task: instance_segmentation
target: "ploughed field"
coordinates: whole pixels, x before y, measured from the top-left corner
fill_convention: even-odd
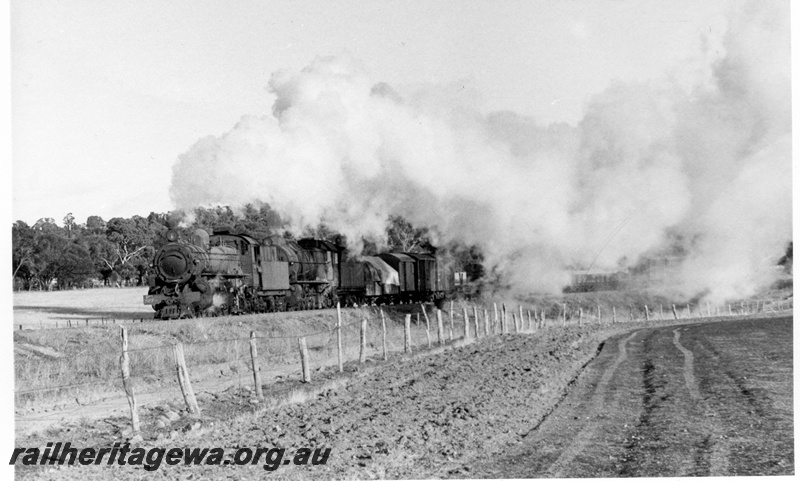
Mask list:
[[[326,370],[318,375],[304,403],[282,403],[274,408],[229,416],[224,413],[243,394],[235,389],[207,397],[200,420],[184,417],[165,431],[137,443],[144,447],[220,447],[232,452],[238,447],[286,448],[288,452],[304,447],[332,449],[326,465],[306,466],[281,465],[270,477],[302,479],[333,478],[441,478],[568,477],[793,474],[792,387],[792,321],[788,316],[688,323],[684,321],[556,327],[530,334],[496,336],[422,356],[393,355],[387,362],[373,358],[363,365],[348,364],[345,377]],[[69,479],[139,479],[149,473],[180,479],[211,478],[259,479],[266,474],[263,461],[245,466],[162,466],[152,473],[130,466],[78,466],[47,469],[17,467],[18,476]],[[17,446],[37,446],[47,441],[69,441],[78,446],[110,446],[120,435],[104,423],[18,438]]]

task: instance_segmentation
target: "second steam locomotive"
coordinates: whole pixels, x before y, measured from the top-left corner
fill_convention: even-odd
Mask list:
[[[442,300],[448,294],[462,287],[466,277],[464,272],[457,272],[443,257],[428,253],[407,253],[393,252],[347,260],[345,249],[328,241],[307,238],[295,241],[274,235],[261,242],[249,236],[218,231],[209,236],[203,229],[196,229],[188,241],[181,240],[174,229],[167,233],[168,242],[156,253],[148,280],[149,290],[143,302],[154,307],[156,319],[172,319],[188,317],[327,308],[341,302],[346,305],[367,303],[376,304]]]

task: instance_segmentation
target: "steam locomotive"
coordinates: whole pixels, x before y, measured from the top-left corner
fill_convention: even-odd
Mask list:
[[[261,242],[247,235],[216,232],[212,235],[201,229],[196,229],[186,242],[173,229],[166,234],[168,242],[155,255],[148,278],[149,289],[143,303],[153,307],[156,319],[161,319],[328,308],[341,301],[344,305],[440,301],[466,284],[466,272],[454,270],[452,263],[440,256],[427,253],[387,253],[347,260],[345,248],[323,240],[307,238],[294,241],[278,236],[272,236]]]

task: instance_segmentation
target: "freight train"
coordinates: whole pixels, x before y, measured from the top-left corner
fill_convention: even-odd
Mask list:
[[[348,259],[346,249],[330,242],[309,238],[296,241],[274,235],[260,242],[247,235],[216,232],[212,235],[201,229],[196,229],[189,240],[181,240],[177,230],[168,230],[166,243],[155,255],[148,278],[149,289],[143,303],[153,307],[156,319],[171,319],[191,317],[328,308],[339,302],[345,305],[364,304],[389,304],[430,301],[442,302],[446,297],[464,289],[467,275],[442,256],[429,253],[388,252],[379,255]]]

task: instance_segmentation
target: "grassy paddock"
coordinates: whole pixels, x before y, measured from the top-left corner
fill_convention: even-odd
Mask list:
[[[184,343],[186,361],[194,382],[221,376],[252,376],[249,347],[250,331],[256,331],[262,376],[266,383],[270,380],[269,373],[299,363],[297,340],[298,336],[306,336],[313,368],[336,365],[338,358],[336,329],[337,319],[335,308],[330,310],[264,314],[143,323],[124,323],[129,332],[129,349],[132,377],[136,383],[138,392],[157,390],[175,381],[172,343]],[[42,390],[17,396],[18,403],[27,406],[43,403],[74,402],[75,397],[88,401],[121,394],[119,360],[120,354],[119,325],[107,324],[76,328],[15,331],[15,391]],[[383,342],[380,311],[375,306],[353,309],[342,309],[344,361],[351,361],[359,357],[361,319],[367,318],[367,351],[370,356],[382,354]],[[416,349],[427,346],[424,317],[420,316],[420,324],[416,323],[416,313],[421,312],[419,305],[385,306],[387,351],[402,351],[404,314],[412,311],[412,343]],[[431,339],[435,345],[437,341],[435,309],[429,304],[426,308],[431,320]],[[97,384],[58,390],[43,390],[57,386],[86,384]],[[463,322],[459,313],[454,322],[460,326],[456,331],[456,338],[463,330]],[[450,323],[444,315],[445,325]]]

